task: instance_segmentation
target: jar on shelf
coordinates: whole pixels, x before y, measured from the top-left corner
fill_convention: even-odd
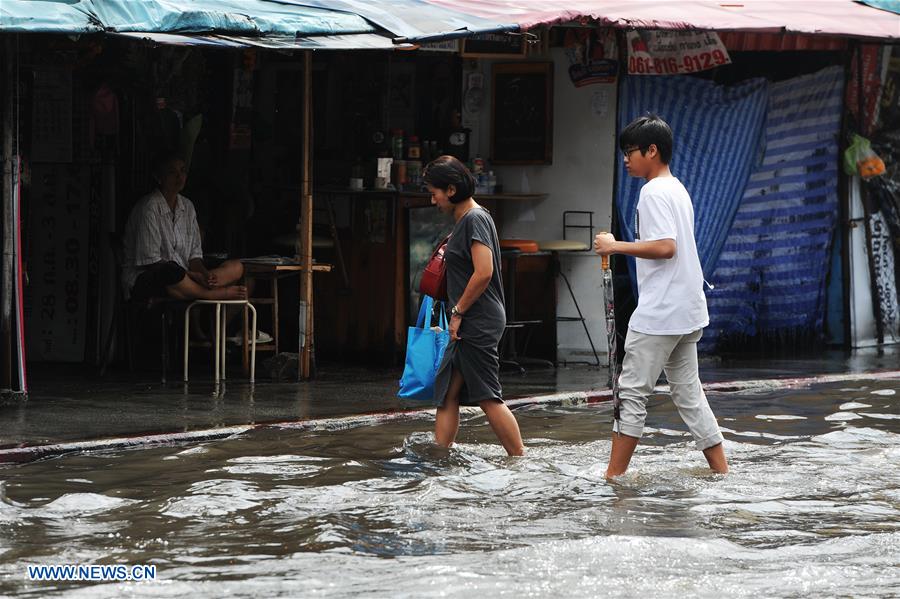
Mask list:
[[[421,148],[418,136],[412,135],[408,139],[407,158],[410,160],[421,160]]]

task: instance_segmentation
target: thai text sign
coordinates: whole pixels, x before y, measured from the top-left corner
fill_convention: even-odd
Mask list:
[[[26,289],[26,312],[27,356],[29,360],[41,361],[82,362],[85,358],[85,336],[87,332],[87,300],[90,187],[91,181],[89,168],[72,164],[34,164],[32,170],[32,190],[33,204],[29,262],[30,283]]]
[[[645,30],[645,31],[627,31],[628,63],[628,73],[636,75],[673,75],[686,74],[709,69],[732,63],[727,50],[715,32],[697,31]]]

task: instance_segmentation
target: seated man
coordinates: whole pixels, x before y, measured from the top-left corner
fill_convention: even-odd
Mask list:
[[[243,275],[243,264],[238,260],[228,260],[209,271],[204,263],[199,228],[194,207],[191,201],[180,195],[186,181],[185,161],[173,153],[159,156],[153,166],[157,189],[140,199],[133,209],[126,225],[124,245],[123,283],[127,297],[140,300],[161,296],[167,296],[182,300],[203,299],[247,299],[247,289],[237,283]]]

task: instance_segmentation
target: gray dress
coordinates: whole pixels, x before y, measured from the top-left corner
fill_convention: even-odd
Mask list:
[[[503,334],[506,322],[500,260],[501,256],[498,237],[494,223],[488,211],[479,206],[469,211],[455,224],[445,255],[448,299],[448,309],[459,301],[474,271],[471,248],[474,241],[478,241],[490,248],[493,255],[493,275],[487,288],[464,314],[458,334],[460,339],[449,343],[438,371],[435,382],[434,400],[439,405],[443,405],[453,371],[460,370],[465,382],[459,397],[459,405],[477,405],[482,401],[494,399],[502,401],[502,391],[499,380],[499,365],[498,344]]]

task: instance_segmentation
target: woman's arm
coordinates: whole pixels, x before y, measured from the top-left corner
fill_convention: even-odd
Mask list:
[[[465,312],[472,306],[487,288],[492,278],[493,272],[493,254],[489,247],[478,241],[473,241],[471,249],[474,271],[468,282],[466,288],[455,306],[459,312],[451,317],[449,329],[453,340],[459,339],[457,333]]]

